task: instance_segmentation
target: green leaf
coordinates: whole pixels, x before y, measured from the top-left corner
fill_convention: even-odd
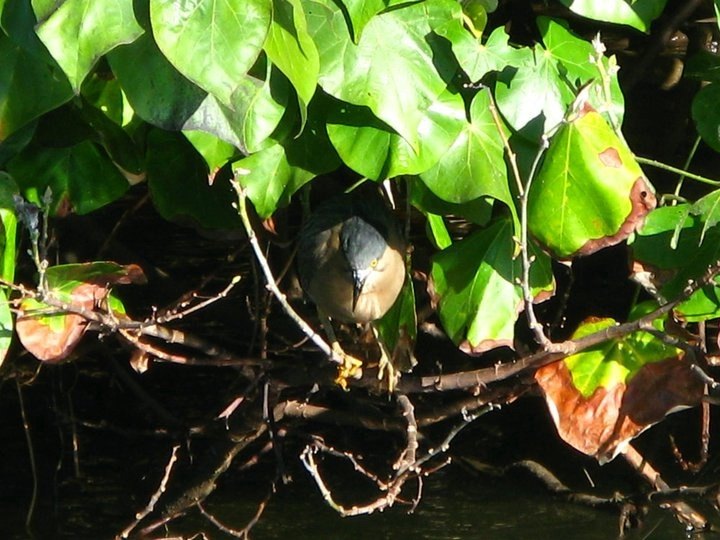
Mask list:
[[[286,205],[297,190],[316,176],[335,170],[340,164],[339,158],[328,141],[318,117],[312,114],[312,107],[307,128],[299,137],[271,146],[234,163],[233,168],[236,180],[247,189],[247,193],[260,217],[267,217],[273,214],[278,207]]]
[[[680,351],[663,343],[660,339],[647,332],[639,331],[619,339],[610,340],[579,353],[567,357],[564,361],[571,374],[575,388],[585,397],[590,397],[599,387],[610,388],[620,384],[626,384],[644,365],[677,357]],[[581,324],[573,335],[574,340],[615,325],[614,319],[600,319]],[[662,327],[658,320],[656,325],[660,331]]]
[[[68,0],[59,3],[52,0],[31,0],[38,21],[37,34],[66,74],[76,94],[79,94],[81,84],[98,59],[118,45],[134,41],[143,31],[135,19],[132,0]]]
[[[691,207],[690,212],[701,217],[703,225],[700,237],[700,245],[704,240],[707,230],[715,226],[720,220],[720,190],[716,190],[697,200]]]
[[[524,48],[519,50],[523,56],[522,62],[505,68],[499,75],[495,93],[498,107],[509,124],[516,131],[533,131],[527,135],[536,140],[540,134],[548,132],[562,121],[568,104],[574,99],[574,94],[565,82],[558,76],[557,63],[550,55],[546,55],[538,45],[534,49]]]
[[[0,278],[8,282],[13,283],[16,263],[16,247],[17,217],[15,213],[15,209],[14,196],[18,194],[19,190],[17,185],[13,178],[6,173],[0,171],[0,224],[2,228],[0,232]],[[0,351],[2,348],[2,343],[0,340]]]
[[[580,254],[589,254],[605,247],[619,243],[627,237],[655,205],[655,197],[632,153],[597,112],[587,108],[564,124],[552,139],[539,172],[530,189],[528,207],[528,223],[531,233],[558,257],[565,258]]]
[[[236,153],[235,147],[210,134],[199,131],[188,131],[183,134],[195,148],[205,161],[210,172],[210,176],[214,177],[217,171],[227,163]]]
[[[652,21],[661,15],[667,0],[605,0],[601,1],[591,0],[562,0],[560,1],[578,15],[600,21],[627,25],[647,33]]]
[[[38,117],[72,98],[72,90],[67,80],[60,69],[45,51],[40,59],[21,46],[16,44],[4,33],[0,32],[0,57],[2,61],[2,69],[0,69],[0,142],[4,142],[9,136]]]
[[[53,202],[51,208],[53,213],[64,213],[73,210],[79,214],[86,214],[116,200],[126,192],[129,186],[127,181],[107,157],[96,145],[86,140],[72,146],[59,148],[30,146],[8,163],[8,170],[15,179],[25,198],[41,206],[41,199],[47,188],[51,189]]]
[[[600,79],[600,71],[591,59],[595,58],[596,54],[591,43],[577,36],[569,31],[567,22],[563,20],[556,20],[545,17],[538,17],[537,22],[547,53],[558,62],[558,75],[566,80],[574,91],[578,90],[588,82]],[[599,83],[592,85],[588,94],[588,100],[591,106],[599,111],[607,112],[615,125],[621,125],[624,111],[624,99],[615,70],[611,69],[613,60],[603,57],[602,62],[610,81],[609,86],[609,96],[605,95],[603,85]]]
[[[451,203],[441,199],[428,189],[426,185],[417,177],[411,177],[407,179],[409,187],[409,197],[412,205],[425,214],[434,214],[440,216],[445,216],[449,215],[461,217],[475,224],[483,226],[487,225],[490,220],[493,206],[492,199],[482,198],[460,204]]]
[[[513,257],[516,245],[513,236],[513,228],[510,220],[502,219],[495,222],[486,229],[474,233],[433,256],[431,276],[438,302],[438,312],[443,326],[450,338],[468,352],[478,353],[500,346],[513,347],[515,321],[522,308],[522,293],[517,281],[521,274],[520,260]],[[549,259],[540,252],[531,270],[531,285],[536,296],[543,291],[553,291],[554,284]]]
[[[452,245],[452,239],[443,220],[443,216],[441,215],[430,213],[426,214],[428,226],[430,233],[429,235],[434,245],[437,249],[442,250]]]
[[[707,228],[700,217],[690,214],[690,207],[687,203],[674,206],[658,208],[648,215],[642,228],[637,231],[629,241],[633,262],[633,278],[640,282],[656,296],[668,301],[678,298],[690,281],[699,279],[706,271],[709,266],[720,259],[720,227]],[[716,281],[696,292],[687,300],[674,309],[686,321],[695,322],[707,320],[720,316],[720,287]],[[700,238],[705,238],[701,245]]]
[[[222,3],[211,0],[184,1],[168,0],[150,0],[150,11],[153,33],[160,49],[168,59],[183,75],[214,96],[226,106],[232,107],[236,93],[245,93],[245,88],[241,81],[256,61],[265,41],[272,18],[271,0],[228,0]]]
[[[325,91],[337,98],[351,104],[368,107],[376,116],[397,131],[410,145],[413,150],[418,150],[422,140],[420,127],[430,107],[445,90],[455,70],[453,57],[446,44],[433,33],[433,28],[447,23],[448,18],[460,18],[460,6],[451,0],[436,0],[405,5],[373,17],[367,24],[357,45],[353,43],[342,11],[329,0],[310,0],[305,4],[310,31],[320,54],[320,84]]]
[[[416,363],[413,352],[417,334],[417,319],[413,281],[408,276],[396,301],[387,313],[380,319],[373,322],[373,326],[377,329],[380,341],[391,354],[390,361],[394,369],[409,372]]]
[[[289,95],[289,86],[286,79],[277,69],[269,68],[267,80],[263,81],[245,74],[236,81],[236,92],[234,98],[234,109],[225,106],[180,74],[161,53],[150,35],[146,34],[132,44],[120,47],[108,55],[111,67],[118,78],[133,108],[140,117],[155,126],[170,130],[197,130],[212,134],[244,151],[255,150],[276,128],[285,110]],[[146,69],[138,70],[137,65],[143,65]]]
[[[240,226],[239,217],[232,207],[234,194],[228,181],[214,181],[210,186],[208,169],[204,160],[182,134],[152,129],[148,136],[147,172],[149,189],[155,206],[164,218],[207,228],[222,228],[231,229]]]
[[[463,203],[482,197],[492,197],[506,204],[517,222],[515,207],[509,188],[502,139],[498,131],[501,127],[496,126],[490,111],[491,97],[488,89],[483,89],[474,96],[470,109],[471,122],[465,125],[449,149],[444,152],[439,162],[430,169],[420,174],[422,180],[432,192],[442,199],[452,203]]]
[[[144,157],[140,155],[139,149],[129,134],[100,110],[91,105],[86,101],[80,100],[80,112],[82,119],[96,132],[94,139],[102,145],[110,158],[132,185],[139,182],[144,178]]]
[[[0,289],[0,367],[3,363],[11,344],[12,340],[14,325],[12,313],[10,309],[10,304],[8,300],[7,295],[4,289]]]
[[[717,105],[720,101],[720,84],[713,83],[703,87],[696,94],[692,102],[691,114],[700,135],[705,143],[716,151],[720,151],[720,111]]]
[[[436,163],[450,146],[457,135],[466,123],[463,101],[459,95],[445,92],[427,109],[418,128],[423,134],[416,149],[411,148],[407,141],[378,119],[365,107],[354,106],[346,103],[330,102],[326,104],[328,108],[327,131],[333,145],[344,162],[351,168],[366,177],[378,180],[405,174],[420,174]]]
[[[319,70],[319,56],[314,43],[308,32],[304,13],[300,0],[273,0],[273,19],[263,48],[273,64],[277,66],[291,82],[298,96],[303,128],[305,123],[307,108],[317,86]]]

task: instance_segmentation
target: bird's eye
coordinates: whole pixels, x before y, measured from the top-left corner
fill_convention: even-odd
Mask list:
[[[373,259],[370,263],[370,268],[374,269],[375,268],[377,267],[378,263],[378,259]]]

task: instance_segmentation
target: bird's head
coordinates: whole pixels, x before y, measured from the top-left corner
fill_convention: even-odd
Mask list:
[[[359,297],[365,288],[370,287],[374,279],[384,270],[383,259],[385,254],[388,249],[388,245],[382,233],[375,227],[361,217],[354,216],[344,223],[340,236],[340,240],[343,252],[348,263],[353,283],[353,297],[352,308],[355,309]]]

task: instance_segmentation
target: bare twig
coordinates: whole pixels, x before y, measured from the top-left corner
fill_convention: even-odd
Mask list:
[[[135,519],[115,538],[127,538],[129,535],[145,517],[151,513],[160,497],[165,491],[172,471],[176,462],[179,445],[175,445],[172,450],[172,453],[165,468],[165,471],[157,490],[154,492],[145,508],[136,514]]]
[[[32,520],[37,499],[38,491],[38,483],[37,466],[35,456],[34,447],[31,434],[31,430],[25,408],[21,385],[16,376],[15,380],[24,432],[28,448],[28,453],[32,476],[33,484],[31,499],[26,516],[25,525],[28,531]]]
[[[304,334],[308,336],[319,349],[335,363],[342,364],[343,360],[318,333],[313,330],[292,307],[287,300],[286,296],[279,289],[272,272],[259,244],[253,228],[250,222],[247,210],[247,194],[244,188],[238,183],[234,181],[234,185],[239,197],[239,213],[257,260],[260,265],[266,280],[266,285],[278,301],[286,313],[298,326]]]

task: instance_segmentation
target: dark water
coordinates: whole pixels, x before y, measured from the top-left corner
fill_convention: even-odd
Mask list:
[[[471,539],[502,540],[531,538],[599,540],[618,538],[618,519],[616,513],[592,509],[564,502],[531,485],[506,479],[490,479],[471,476],[456,467],[451,467],[427,479],[422,500],[412,515],[399,506],[382,513],[365,516],[342,518],[325,505],[316,489],[303,479],[281,489],[266,510],[262,520],[252,531],[251,537],[258,540],[287,538],[310,539],[341,538],[385,540],[420,538],[443,540],[467,540]],[[250,493],[233,493],[223,489],[214,503],[207,508],[226,524],[241,528],[255,508],[244,501]],[[683,527],[668,514],[657,512],[648,516],[644,527],[627,537],[633,539],[645,538],[658,540],[685,538]],[[213,532],[213,526],[194,520],[193,527],[188,522],[186,531],[204,530],[213,538],[226,538]],[[174,527],[173,532],[182,532]]]
[[[505,540],[531,538],[596,540],[618,538],[618,512],[580,506],[550,493],[529,474],[515,472],[499,477],[475,473],[453,463],[424,480],[422,499],[413,513],[408,514],[408,507],[400,504],[384,512],[366,516],[342,518],[326,505],[313,482],[299,464],[295,452],[288,450],[284,459],[294,481],[278,487],[259,523],[251,530],[251,539],[403,539],[408,538]],[[111,539],[133,519],[133,514],[144,507],[157,485],[173,445],[165,438],[132,437],[106,430],[82,429],[78,430],[80,478],[74,476],[69,433],[43,421],[43,411],[54,418],[44,393],[27,392],[26,406],[30,409],[40,484],[32,535],[25,530],[24,521],[32,491],[32,478],[18,410],[7,401],[14,394],[6,388],[0,395],[3,440],[0,446],[0,539]],[[544,454],[543,464],[555,457],[551,470],[583,479],[585,469],[597,481],[611,480],[596,493],[609,496],[618,484],[625,493],[637,490],[636,479],[625,464],[614,462],[601,468],[586,459],[578,465],[576,453],[538,430],[543,417],[529,406],[506,411],[495,420],[500,426],[515,426],[516,438],[505,439],[499,450],[503,455],[527,449]],[[230,528],[243,529],[256,511],[258,502],[265,497],[274,468],[271,457],[264,465],[247,473],[232,470],[220,479],[218,488],[205,503],[205,509]],[[644,525],[626,538],[667,540],[687,537],[683,528],[670,513],[656,508],[644,520]],[[229,539],[195,510],[191,510],[187,516],[156,532],[153,538],[176,537],[189,538],[202,531],[208,539]],[[484,426],[473,426],[452,449],[461,447],[472,456],[489,446],[482,438]],[[361,490],[355,474],[342,472],[334,476],[333,488],[347,497]],[[716,512],[701,507],[708,518],[716,518]],[[414,497],[413,484],[403,494],[408,498]],[[531,427],[538,438],[526,438]],[[712,535],[697,535],[692,538],[718,538]],[[350,498],[360,504],[368,501]]]

